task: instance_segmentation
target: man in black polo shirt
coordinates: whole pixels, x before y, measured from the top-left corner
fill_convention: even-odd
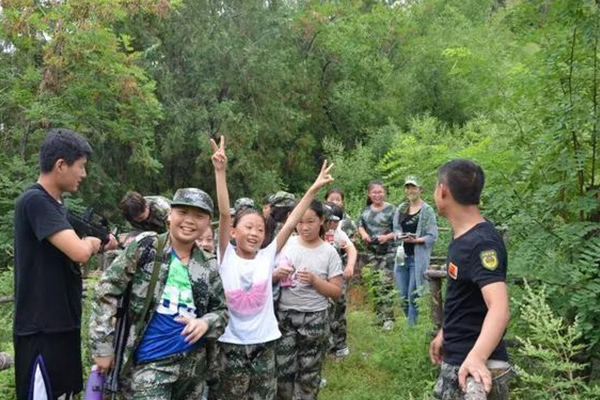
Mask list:
[[[447,288],[443,327],[430,346],[430,357],[433,363],[442,364],[440,379],[436,388],[436,395],[443,400],[463,400],[466,387],[466,378],[471,375],[476,382],[482,382],[490,400],[508,399],[509,388],[508,383],[511,371],[503,338],[509,319],[509,303],[506,283],[507,261],[506,250],[501,237],[490,222],[486,221],[481,215],[479,207],[480,196],[484,185],[484,173],[478,165],[466,160],[453,160],[440,168],[435,193],[435,201],[440,214],[446,217],[452,226],[454,235],[449,247],[447,261]]]
[[[93,151],[85,138],[72,131],[64,129],[54,129],[47,134],[39,154],[41,172],[37,183],[29,188],[16,200],[14,225],[15,229],[15,304],[14,337],[16,387],[18,400],[41,399],[68,399],[82,389],[82,370],[80,336],[82,285],[79,263],[87,262],[100,248],[100,240],[93,237],[79,238],[68,221],[62,199],[63,192],[77,192],[79,183],[86,175],[85,163]],[[109,247],[115,247],[116,242],[111,242]]]

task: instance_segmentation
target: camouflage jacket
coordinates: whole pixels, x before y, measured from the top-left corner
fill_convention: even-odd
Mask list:
[[[167,221],[171,207],[170,202],[167,198],[160,196],[146,196],[144,197],[150,209],[150,214],[148,218],[141,222],[130,221],[131,226],[137,230],[144,231],[151,231],[159,233],[164,233],[167,229]]]
[[[356,224],[350,217],[350,216],[345,213],[344,214],[343,218],[340,224],[340,229],[346,233],[351,240],[357,231],[357,227]]]
[[[393,221],[395,213],[395,207],[389,203],[385,203],[382,209],[378,211],[374,211],[371,206],[368,206],[362,211],[359,222],[359,227],[364,228],[370,237],[391,233],[393,230]],[[396,251],[397,245],[396,241],[389,241],[383,244],[369,244],[368,250],[376,254],[382,254]]]
[[[131,323],[122,365],[131,365],[132,356],[156,310],[157,300],[162,297],[168,275],[172,247],[169,239],[164,248],[162,262],[154,292],[154,298],[144,322],[139,319],[143,310],[154,265],[158,235],[153,232],[146,232],[139,235],[121,255],[106,270],[98,283],[90,317],[90,331],[91,351],[94,356],[106,356],[113,355],[114,320],[117,310],[117,303],[131,281],[132,284],[129,313]],[[215,339],[221,336],[227,324],[228,315],[222,283],[218,270],[215,257],[208,259],[203,251],[195,246],[188,264],[188,268],[197,315],[206,321],[209,327],[205,337]]]

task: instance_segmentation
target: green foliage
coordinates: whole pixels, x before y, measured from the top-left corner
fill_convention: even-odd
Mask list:
[[[394,304],[399,307],[400,299],[397,289],[391,290],[386,293],[382,292],[381,282],[385,281],[384,271],[378,270],[374,270],[370,267],[366,266],[361,269],[362,283],[365,289],[367,297],[370,303],[374,305],[381,301],[387,304]]]
[[[430,399],[433,385],[437,377],[438,369],[429,362],[428,351],[432,328],[427,301],[420,301],[421,316],[416,327],[409,326],[403,318],[399,317],[392,331],[382,332],[380,327],[373,323],[375,319],[373,313],[368,310],[366,303],[351,304],[348,313],[348,342],[351,355],[338,362],[328,357],[324,370],[324,376],[327,380],[327,385],[319,394],[319,398],[327,399],[344,399],[361,400],[374,399],[387,400]],[[360,290],[355,285],[354,290]]]
[[[335,163],[335,184],[346,192],[346,209],[355,219],[364,206],[368,181],[383,178],[388,188],[388,200],[395,203],[404,200],[403,178],[417,174],[424,183],[424,198],[432,205],[437,167],[452,158],[465,157],[482,164],[487,178],[481,206],[486,217],[506,229],[510,254],[509,275],[545,283],[552,313],[568,326],[577,321],[577,344],[585,345],[584,362],[592,361],[600,347],[600,187],[598,81],[600,18],[597,2],[590,0],[414,0],[402,2],[350,1],[265,2],[252,0],[240,2],[86,0],[66,2],[37,2],[30,0],[2,1],[0,74],[0,271],[12,263],[13,201],[38,175],[36,155],[46,129],[65,125],[88,136],[95,150],[87,179],[74,202],[93,206],[118,223],[120,218],[116,205],[125,191],[134,189],[147,194],[168,194],[183,186],[198,186],[214,194],[208,138],[224,134],[229,142],[231,197],[249,196],[257,199],[280,188],[299,193],[312,181],[324,157]],[[451,234],[445,232],[435,247],[440,256]],[[518,335],[524,336],[527,327],[517,321],[514,325]],[[376,290],[367,277],[367,287],[374,297]]]
[[[535,291],[526,283],[524,298],[518,303],[519,309],[519,317],[526,327],[521,336],[516,336],[520,346],[518,352],[521,365],[520,376],[521,383],[516,391],[521,398],[538,399],[588,399],[597,397],[600,393],[600,386],[588,386],[584,380],[582,374],[587,365],[573,360],[585,350],[585,345],[581,342],[582,334],[577,320],[569,326],[552,311],[547,300],[548,296],[545,285]]]

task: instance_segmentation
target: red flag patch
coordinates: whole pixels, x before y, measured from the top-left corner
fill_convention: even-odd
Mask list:
[[[452,279],[456,280],[458,276],[458,268],[454,263],[450,262],[448,266],[448,274]]]

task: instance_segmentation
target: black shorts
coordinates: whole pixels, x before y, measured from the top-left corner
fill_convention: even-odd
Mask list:
[[[81,346],[80,330],[57,333],[42,333],[20,336],[15,334],[14,339],[16,388],[18,400],[28,400],[36,396],[30,397],[32,392],[45,390],[52,393],[52,398],[71,393],[79,393],[83,388],[82,375]]]

